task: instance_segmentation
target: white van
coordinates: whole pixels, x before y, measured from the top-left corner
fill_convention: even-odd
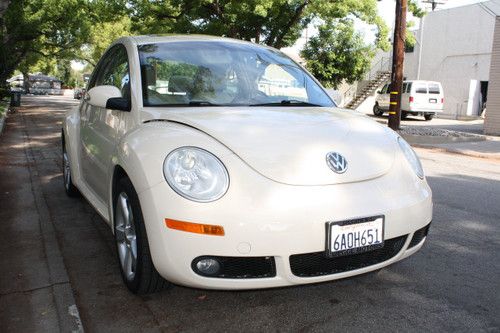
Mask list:
[[[404,119],[409,115],[423,115],[426,120],[431,120],[435,114],[443,111],[444,99],[443,89],[441,83],[433,81],[412,80],[414,81],[404,81],[402,90],[401,111],[402,109],[401,118]],[[374,115],[380,116],[389,111],[390,93],[389,88],[389,84],[385,84],[381,90],[377,92],[377,96],[373,110]]]

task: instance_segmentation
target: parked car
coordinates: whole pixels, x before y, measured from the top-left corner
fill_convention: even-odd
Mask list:
[[[74,91],[74,99],[81,99],[85,93],[85,88],[75,88]]]
[[[414,81],[404,81],[402,91],[401,108],[402,112],[400,118],[404,119],[409,115],[422,115],[426,120],[430,120],[438,113],[443,112],[444,102],[444,93],[441,83],[432,81],[412,80]],[[378,92],[373,110],[374,115],[380,116],[389,111],[390,93],[389,88],[389,84],[385,84],[382,89]]]
[[[128,288],[136,294],[160,290],[171,283],[207,289],[241,289],[266,288],[329,281],[377,270],[411,255],[423,246],[432,218],[432,196],[418,157],[406,141],[395,132],[360,114],[337,108],[322,86],[303,68],[278,50],[243,41],[205,36],[146,36],[120,38],[105,53],[92,74],[85,97],[78,107],[66,115],[62,131],[64,185],[68,196],[82,194],[113,229],[122,277]]]

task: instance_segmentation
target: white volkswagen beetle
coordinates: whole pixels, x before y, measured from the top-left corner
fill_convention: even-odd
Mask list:
[[[119,39],[106,52],[96,67],[80,106],[67,114],[63,127],[63,157],[65,189],[70,196],[82,194],[113,229],[123,280],[133,293],[154,292],[172,283],[210,289],[250,289],[313,283],[343,278],[379,269],[415,253],[424,243],[432,217],[432,196],[418,158],[410,146],[394,132],[359,114],[337,108],[320,84],[299,65],[278,50],[232,39],[198,36],[170,36],[166,37],[130,37]]]

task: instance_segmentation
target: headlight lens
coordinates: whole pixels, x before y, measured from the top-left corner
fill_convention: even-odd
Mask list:
[[[406,158],[419,178],[423,179],[424,178],[424,174],[422,166],[420,161],[418,157],[412,148],[402,137],[398,137],[398,143]]]
[[[194,147],[181,147],[171,152],[164,161],[163,169],[166,180],[175,192],[188,199],[199,202],[208,202],[217,200],[225,194],[229,185],[229,177],[226,169],[222,163],[217,157],[205,150]]]

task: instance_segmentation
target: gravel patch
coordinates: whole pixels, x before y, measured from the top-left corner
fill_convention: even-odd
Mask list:
[[[433,127],[419,126],[401,126],[399,133],[403,135],[429,136],[434,137],[462,138],[480,138],[485,137],[482,135],[455,131]]]

